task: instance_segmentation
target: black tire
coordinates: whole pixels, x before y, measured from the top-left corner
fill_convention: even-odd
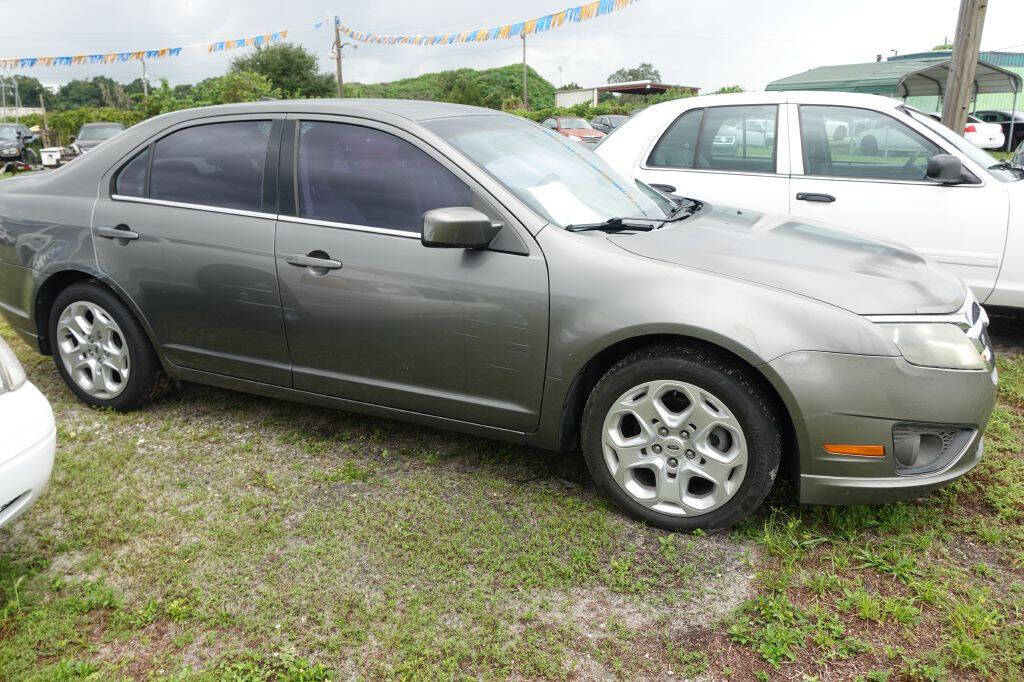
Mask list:
[[[108,408],[118,411],[129,411],[144,406],[168,392],[172,386],[171,380],[164,371],[143,329],[131,311],[120,298],[100,283],[93,281],[80,281],[66,288],[57,297],[51,309],[49,321],[49,334],[51,350],[58,373],[79,400],[90,406]],[[57,328],[60,315],[68,305],[77,301],[87,301],[101,307],[119,326],[130,357],[131,369],[129,377],[120,393],[108,400],[94,397],[80,387],[71,377],[61,358]]]
[[[585,407],[582,422],[582,445],[585,462],[597,488],[628,514],[655,526],[670,530],[721,529],[730,527],[757,509],[771,490],[780,466],[783,444],[783,431],[776,400],[761,378],[751,370],[722,353],[699,346],[659,344],[640,349],[626,356],[607,371],[594,388]],[[679,516],[652,510],[635,501],[616,481],[605,462],[602,443],[602,432],[605,416],[615,400],[625,392],[643,383],[660,379],[674,379],[701,387],[721,399],[740,423],[748,449],[747,467],[744,479],[732,498],[719,507],[701,515]]]
[[[877,139],[871,135],[867,135],[862,140],[860,144],[860,149],[863,154],[869,156],[874,156],[878,154],[879,148]]]

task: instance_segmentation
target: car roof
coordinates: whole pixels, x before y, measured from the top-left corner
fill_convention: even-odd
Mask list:
[[[93,127],[106,126],[117,125],[122,126],[123,124],[116,122],[106,122],[100,121],[102,122],[94,122],[86,123],[81,126],[82,128]]]
[[[876,109],[893,109],[903,105],[902,100],[871,94],[825,91],[762,91],[738,93],[703,95],[672,100],[652,105],[649,109],[660,108],[681,111],[692,108],[716,106],[770,104],[782,104],[787,103],[832,105]]]
[[[204,107],[200,109],[204,116],[213,116],[254,113],[317,113],[341,115],[388,115],[400,117],[412,121],[421,121],[439,118],[479,115],[503,115],[502,112],[487,108],[458,104],[420,100],[344,98],[327,98],[323,99],[307,99],[271,100]],[[183,111],[195,113],[196,109]]]

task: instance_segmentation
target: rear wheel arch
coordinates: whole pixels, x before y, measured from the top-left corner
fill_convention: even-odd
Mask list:
[[[35,310],[35,321],[39,342],[40,352],[45,355],[51,355],[53,351],[49,338],[50,320],[54,303],[61,292],[77,282],[90,281],[108,290],[125,304],[142,327],[150,343],[155,350],[158,346],[148,322],[132,300],[127,295],[105,278],[84,270],[64,270],[49,275],[40,286],[36,295]]]
[[[589,359],[575,376],[564,399],[560,418],[558,436],[558,449],[564,451],[572,451],[579,448],[584,408],[591,393],[602,377],[623,358],[645,347],[660,346],[677,346],[681,348],[700,349],[722,357],[748,370],[772,397],[775,409],[783,426],[784,442],[782,472],[798,481],[799,467],[799,453],[795,428],[790,410],[782,395],[772,381],[751,362],[740,355],[715,343],[695,337],[673,334],[648,334],[620,340],[602,349]]]

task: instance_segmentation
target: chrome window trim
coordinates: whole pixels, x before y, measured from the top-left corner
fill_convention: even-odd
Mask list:
[[[307,224],[319,226],[378,234],[414,239],[420,239],[421,235],[418,233],[402,230],[360,225],[307,218],[295,216],[280,215],[276,217],[279,221],[300,224]]]
[[[188,203],[113,194],[110,199],[117,201],[121,201],[187,209],[257,218],[277,219],[279,215],[240,209]]]

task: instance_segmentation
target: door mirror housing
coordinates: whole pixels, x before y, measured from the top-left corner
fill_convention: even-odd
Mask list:
[[[502,227],[501,223],[494,223],[483,213],[471,207],[449,207],[430,210],[424,213],[421,242],[424,246],[434,248],[449,248],[480,249],[487,248],[499,233]]]
[[[942,184],[957,184],[963,182],[964,169],[961,162],[957,157],[947,154],[938,154],[929,158],[927,166],[926,178],[932,181]]]

